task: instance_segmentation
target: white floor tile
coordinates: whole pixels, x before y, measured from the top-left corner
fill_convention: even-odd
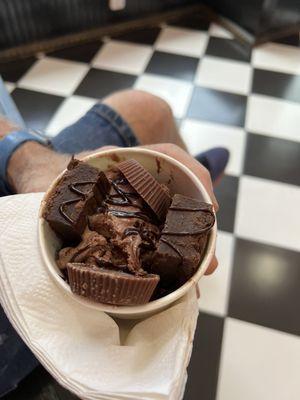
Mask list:
[[[293,74],[300,74],[300,49],[296,47],[287,45],[272,43],[268,43],[258,47],[253,50],[252,57],[252,64],[257,68],[270,70],[288,73]]]
[[[14,83],[8,82],[4,82],[6,88],[9,93],[10,93],[15,89],[16,85]]]
[[[18,83],[18,86],[23,88],[35,90],[57,95],[67,96],[72,94],[87,72],[89,68],[87,64],[66,60],[62,60],[55,58],[45,57],[34,64]]]
[[[231,32],[230,32],[220,25],[213,23],[211,23],[209,29],[209,35],[222,38],[233,39],[234,37]]]
[[[298,400],[300,392],[300,381],[299,377],[300,365],[300,338],[295,336],[273,330],[256,325],[228,318],[225,324],[218,388],[217,400],[264,400],[268,399],[277,400]]]
[[[203,54],[205,50],[207,45],[208,37],[207,33],[189,29],[177,28],[172,27],[168,27],[163,29],[156,41],[155,45],[156,49],[166,52],[189,56],[199,57]]]
[[[55,136],[58,132],[76,121],[92,107],[97,101],[93,99],[88,98],[79,96],[73,96],[66,99],[59,108],[47,126],[46,131],[49,136]]]
[[[126,43],[118,41],[109,41],[101,48],[94,58],[92,62],[93,67],[120,72],[132,74],[139,74],[143,72],[152,54],[152,50],[151,46],[142,45],[138,44]]]
[[[236,222],[235,231],[238,236],[248,239],[300,251],[300,215],[299,211],[300,197],[300,187],[247,176],[243,176],[240,180],[239,185],[239,192],[236,216]]]
[[[216,253],[219,263],[217,270],[211,275],[202,277],[199,283],[200,292],[201,296],[199,300],[199,307],[202,311],[219,315],[224,317],[227,313],[228,294],[230,286],[230,280],[232,265],[232,261],[234,241],[233,235],[225,232],[220,232],[218,233]]]
[[[175,117],[180,118],[184,117],[189,102],[191,97],[192,91],[192,84],[187,82],[181,81],[175,79],[162,77],[156,75],[148,74],[143,74],[137,81],[135,85],[136,89],[144,90],[159,96],[165,100],[169,103],[173,111]]]
[[[260,95],[250,95],[248,99],[248,105],[246,115],[246,129],[251,132],[266,135],[273,136],[285,139],[289,139],[297,141],[300,141],[300,104],[295,103]]]
[[[246,132],[241,128],[202,121],[187,119],[182,122],[180,132],[190,152],[194,155],[213,147],[222,146],[226,147],[231,153],[229,162],[225,172],[232,175],[240,175],[242,171],[246,137]]]
[[[249,64],[242,62],[228,60],[209,56],[205,56],[200,62],[198,68],[195,81],[197,85],[211,88],[245,95],[249,93],[251,81],[252,68]]]

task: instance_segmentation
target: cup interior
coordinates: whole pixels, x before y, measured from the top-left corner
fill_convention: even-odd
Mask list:
[[[63,279],[60,271],[56,263],[56,255],[62,244],[60,240],[52,230],[46,221],[42,217],[44,208],[52,190],[59,180],[62,174],[61,173],[46,192],[41,204],[39,218],[39,240],[42,256],[46,266],[51,276],[66,294],[70,295],[75,300],[88,307],[103,311],[120,318],[142,318],[148,315],[153,314],[167,307],[176,300],[185,295],[190,288],[193,287],[204,273],[210,262],[214,253],[216,236],[216,223],[210,232],[207,244],[206,251],[197,271],[192,278],[175,291],[166,296],[143,305],[133,306],[114,306],[95,302],[73,294],[69,286]],[[172,195],[177,193],[196,198],[211,203],[211,200],[203,185],[190,170],[176,160],[164,154],[147,149],[131,148],[121,148],[103,151],[85,158],[84,161],[100,170],[104,171],[116,164],[127,159],[135,159],[157,179],[161,183],[165,184],[169,189]]]

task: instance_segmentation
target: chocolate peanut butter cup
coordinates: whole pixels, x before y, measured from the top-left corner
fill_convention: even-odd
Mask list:
[[[171,202],[171,198],[167,192],[151,174],[140,164],[135,160],[131,159],[120,163],[116,165],[116,166],[122,173],[131,185],[147,204],[154,212],[161,221],[165,218],[169,206]]]
[[[73,293],[88,298],[97,302],[115,305],[136,305],[148,303],[159,281],[159,276],[150,274],[142,276],[137,276],[117,270],[101,268],[94,265],[83,264],[79,263],[69,263],[67,266],[68,275],[70,287]]]

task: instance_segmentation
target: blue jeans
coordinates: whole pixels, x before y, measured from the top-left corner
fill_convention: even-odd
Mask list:
[[[112,109],[104,104],[96,104],[81,118],[77,122],[61,131],[57,136],[52,139],[52,145],[55,151],[72,154],[87,150],[91,150],[99,148],[106,145],[113,145],[121,147],[129,147],[138,145],[139,143],[132,130],[123,118]],[[0,398],[18,386],[18,383],[32,371],[39,363],[33,354],[27,347],[11,325],[0,304]],[[7,101],[1,108],[1,97],[0,100],[0,113],[11,119],[21,121],[21,119],[7,114]],[[18,112],[14,108],[13,113]]]

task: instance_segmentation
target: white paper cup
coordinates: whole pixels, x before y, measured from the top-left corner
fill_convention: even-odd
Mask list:
[[[51,191],[61,177],[62,173],[52,184],[46,193],[41,204],[39,216],[39,242],[43,259],[51,277],[63,291],[74,299],[87,307],[99,310],[107,313],[115,317],[128,319],[143,318],[158,312],[166,308],[183,296],[197,283],[208,267],[214,255],[217,229],[216,222],[209,234],[206,250],[201,262],[197,271],[186,283],[176,290],[166,296],[143,305],[131,306],[119,306],[97,303],[83,297],[73,294],[68,284],[62,279],[60,271],[56,264],[56,258],[57,252],[61,247],[61,242],[49,226],[42,216],[45,205]],[[118,162],[129,159],[135,159],[142,165],[160,182],[168,186],[172,195],[176,193],[200,199],[211,204],[211,200],[203,185],[189,169],[176,160],[166,155],[152,150],[139,148],[121,148],[103,151],[89,156],[84,159],[87,163],[104,171]]]

